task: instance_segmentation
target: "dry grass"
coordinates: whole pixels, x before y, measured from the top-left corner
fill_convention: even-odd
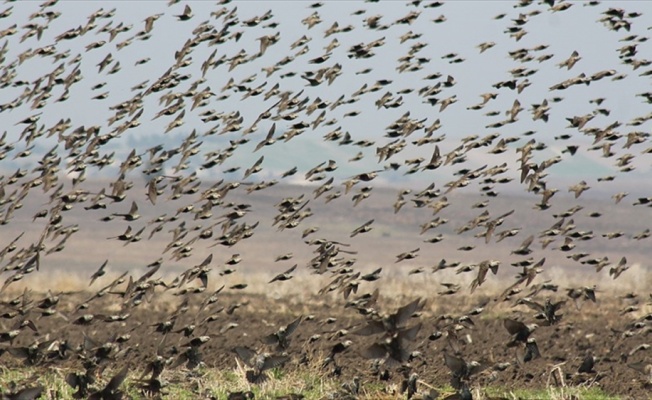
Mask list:
[[[273,299],[279,299],[285,297],[313,297],[335,277],[328,273],[321,275],[310,274],[305,271],[297,271],[291,280],[283,282],[267,283],[276,275],[277,271],[245,271],[226,276],[219,276],[215,271],[210,276],[208,290],[214,290],[221,286],[242,282],[247,284],[245,293],[268,296]],[[444,288],[440,283],[451,282],[460,284],[462,288],[455,296],[471,298],[469,287],[472,280],[475,276],[474,272],[458,275],[453,268],[434,273],[426,272],[415,275],[394,274],[390,277],[386,277],[375,282],[361,282],[361,291],[371,291],[378,287],[382,288],[382,293],[385,297],[395,299],[399,302],[406,297],[415,297],[419,296],[428,298],[441,297],[436,294]],[[43,270],[36,274],[32,274],[9,286],[4,292],[5,296],[19,295],[26,288],[39,292],[78,292],[98,290],[104,282],[110,282],[121,274],[116,271],[110,271],[90,288],[88,284],[91,271],[83,273],[79,272],[73,274],[57,270]],[[599,298],[601,292],[606,297],[632,292],[645,292],[652,283],[652,275],[648,269],[639,264],[634,264],[621,276],[615,281],[605,274],[592,276],[591,283],[597,285]],[[549,267],[534,280],[533,284],[549,281],[559,283],[559,295],[564,295],[566,288],[586,286],[587,282],[586,273],[559,267]],[[495,297],[505,289],[520,270],[509,266],[502,266],[498,276],[488,275],[485,283],[476,290],[475,297]],[[178,274],[168,272],[154,276],[165,281],[172,281]],[[145,270],[131,271],[134,278]]]
[[[341,391],[343,383],[352,377],[336,378],[326,375],[321,367],[324,354],[315,354],[309,363],[298,368],[290,366],[270,371],[272,378],[261,384],[252,385],[245,378],[245,367],[234,358],[235,368],[220,370],[201,367],[193,371],[181,369],[166,371],[162,376],[168,398],[182,399],[213,398],[223,399],[231,392],[251,390],[259,398],[264,399],[292,393],[302,393],[306,399],[326,399]],[[491,275],[472,297],[467,289],[473,274],[457,275],[454,270],[445,270],[434,274],[428,273],[410,276],[396,275],[373,282],[362,282],[360,292],[368,292],[381,285],[382,302],[389,308],[402,304],[405,298],[424,297],[430,299],[425,312],[435,314],[445,309],[466,309],[483,298],[495,298],[504,288],[508,281]],[[209,280],[209,290],[214,290],[223,284],[228,285],[237,282],[244,282],[248,284],[242,295],[262,295],[274,299],[280,299],[278,313],[308,314],[316,302],[341,301],[341,293],[334,292],[320,297],[315,294],[333,278],[330,274],[314,275],[301,271],[292,280],[268,284],[274,272],[239,272],[223,277],[214,272]],[[486,399],[497,396],[509,399],[547,399],[551,400],[594,399],[600,400],[615,399],[590,386],[566,386],[564,382],[550,382],[547,388],[537,390],[494,387],[473,387],[474,399]],[[37,274],[31,274],[7,288],[2,297],[19,296],[26,287],[34,291],[81,292],[98,289],[118,276],[118,272],[110,271],[89,289],[87,274],[66,274],[43,270]],[[22,368],[18,370],[0,369],[0,388],[11,388],[11,382],[22,383],[36,380],[48,388],[48,399],[70,399],[73,392],[64,381],[66,371],[53,369],[43,373],[42,369]],[[647,269],[639,265],[634,265],[616,282],[601,274],[598,278],[598,299],[613,299],[615,294],[633,291],[643,292],[650,279]],[[564,287],[584,286],[584,275],[560,268],[551,268],[535,280],[535,284],[550,278],[563,285],[555,296],[565,297]],[[396,383],[385,385],[366,382],[362,386],[358,399],[392,399],[405,398]],[[131,371],[124,387],[126,392],[135,398],[142,397],[135,379],[141,371]],[[460,293],[450,296],[437,295],[441,282],[454,282],[463,285]],[[484,318],[495,317],[511,310],[511,305],[498,305],[482,314]],[[174,299],[171,292],[160,294],[153,307],[163,307]],[[602,312],[619,306],[616,301],[607,301],[599,307]],[[454,392],[450,387],[436,387],[443,396]],[[419,388],[423,391],[431,390],[428,382],[421,382]],[[166,281],[171,281],[175,275],[170,273],[159,276]],[[519,270],[508,266],[504,276]],[[647,312],[649,307],[640,307],[639,314]],[[565,365],[558,365],[557,370],[562,373]],[[132,271],[135,278],[142,272]],[[110,377],[111,371],[107,371],[105,377]]]
[[[229,370],[218,370],[201,367],[192,371],[182,370],[164,371],[160,378],[164,386],[163,391],[164,397],[182,400],[203,398],[208,399],[225,399],[229,393],[250,391],[254,393],[256,399],[272,399],[292,393],[303,395],[306,400],[346,398],[341,396],[350,394],[342,385],[349,382],[351,378],[337,379],[325,376],[320,366],[324,359],[316,358],[300,369],[274,369],[269,372],[270,378],[259,384],[251,384],[245,377],[245,368],[238,361],[236,368]],[[559,386],[549,385],[548,389],[536,390],[512,390],[498,387],[472,388],[473,398],[477,400],[486,400],[498,397],[507,399],[568,400],[580,399],[593,400],[615,400],[619,397],[608,396],[596,388],[583,386],[579,387]],[[47,388],[42,399],[72,399],[74,391],[65,382],[66,371],[51,369],[47,371],[29,368],[14,370],[0,368],[0,387],[5,388],[0,394],[5,393],[12,388],[18,389],[22,387],[40,384]],[[362,400],[379,400],[404,399],[405,395],[396,384],[383,385],[363,382],[355,398]],[[144,394],[137,379],[142,371],[130,371],[129,376],[120,389],[131,398],[143,398]],[[418,393],[429,393],[433,390],[440,394],[438,399],[443,399],[455,392],[449,387],[436,388],[423,381],[418,381]],[[100,389],[109,379],[100,379],[93,389]],[[110,377],[114,371],[107,371],[105,376]]]

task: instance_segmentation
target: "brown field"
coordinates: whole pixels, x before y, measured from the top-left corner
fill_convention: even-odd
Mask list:
[[[335,359],[337,363],[317,368],[315,373],[346,383],[354,376],[360,377],[364,388],[382,388],[394,397],[405,397],[397,391],[405,377],[415,371],[419,377],[419,390],[427,393],[430,387],[445,388],[450,380],[450,372],[443,362],[443,352],[451,352],[450,319],[467,314],[480,303],[488,302],[483,313],[473,317],[474,326],[457,330],[459,351],[464,359],[490,363],[491,367],[471,379],[472,387],[481,392],[485,388],[500,388],[506,395],[515,390],[584,387],[600,388],[606,393],[623,398],[644,398],[648,392],[645,376],[626,365],[646,360],[646,350],[634,351],[647,342],[648,328],[632,328],[632,320],[645,321],[645,298],[640,300],[640,310],[627,314],[620,311],[639,300],[626,300],[612,294],[599,293],[597,303],[585,302],[579,311],[570,301],[564,307],[562,321],[554,326],[542,326],[533,333],[541,352],[542,357],[518,367],[514,349],[505,347],[510,337],[502,325],[502,318],[508,317],[531,322],[534,313],[525,306],[513,306],[513,302],[496,302],[493,296],[482,293],[472,298],[465,293],[441,297],[431,292],[436,283],[398,282],[387,285],[375,309],[380,313],[388,313],[418,296],[427,296],[426,306],[410,326],[419,321],[423,324],[415,340],[407,346],[414,356],[403,368],[381,366],[380,370],[389,369],[389,377],[382,379],[372,369],[373,362],[359,353],[378,339],[378,335],[365,337],[350,333],[364,325],[367,318],[353,307],[347,307],[340,293],[314,294],[314,280],[301,277],[280,284],[286,286],[302,286],[304,294],[290,289],[283,296],[280,289],[268,289],[262,278],[250,277],[247,290],[226,290],[212,308],[200,312],[199,306],[207,293],[187,297],[175,296],[169,292],[157,294],[150,303],[124,310],[118,298],[110,297],[96,301],[90,310],[74,311],[90,293],[76,292],[60,293],[55,315],[43,317],[31,314],[38,328],[38,333],[25,329],[13,343],[14,347],[29,346],[37,339],[64,339],[74,349],[84,345],[84,337],[92,338],[96,346],[115,341],[117,336],[129,333],[132,337],[116,349],[109,359],[99,365],[109,367],[103,375],[106,379],[119,366],[130,365],[134,380],[157,353],[174,363],[188,340],[182,333],[170,333],[159,350],[164,335],[155,332],[156,324],[169,320],[172,313],[188,298],[187,310],[176,319],[175,331],[217,312],[216,319],[197,328],[193,336],[208,335],[211,339],[201,347],[202,362],[210,369],[239,371],[244,367],[232,350],[237,346],[274,350],[262,344],[261,339],[299,316],[305,317],[292,337],[287,353],[292,356],[282,369],[290,374],[315,363],[319,366],[335,344],[351,339],[352,345]],[[38,365],[47,370],[55,367],[63,374],[70,371],[82,371],[82,354],[89,356],[87,350],[70,350],[63,359],[40,360]],[[578,373],[577,369],[588,351],[596,358],[594,373]],[[2,357],[3,367],[13,369],[27,362],[6,352]],[[96,320],[87,325],[76,325],[74,320],[86,313],[94,313]],[[130,313],[127,321],[106,323],[99,318]],[[558,293],[541,294],[538,298],[550,295],[555,299],[565,298],[561,289]],[[370,291],[379,284],[361,285],[359,293]],[[239,388],[243,390],[256,386],[242,379]],[[172,370],[185,375],[186,368],[182,365]],[[509,363],[502,372],[495,369],[499,363]],[[44,295],[31,292],[32,299],[36,301]],[[437,332],[444,332],[440,338],[434,338]],[[207,394],[195,391],[196,396]]]
[[[652,2],[476,1],[293,1],[122,1],[108,2],[41,0],[0,5],[0,400],[121,399],[428,400],[603,400],[652,398],[652,290],[652,224],[651,114],[649,25]]]
[[[199,248],[190,260],[168,261],[165,253],[163,267],[153,278],[169,283],[185,269],[198,264],[208,253],[224,262],[233,254],[240,254],[243,260],[235,266],[212,262],[208,288],[195,294],[159,287],[136,308],[120,296],[128,284],[116,285],[111,293],[90,303],[88,309],[75,309],[125,270],[136,280],[159,255],[166,241],[159,237],[126,246],[103,238],[117,234],[109,224],[82,218],[85,214],[71,211],[67,218],[84,232],[62,252],[45,256],[40,272],[10,285],[2,294],[2,314],[21,309],[23,289],[29,289],[31,308],[26,315],[37,326],[37,333],[25,327],[13,341],[2,343],[2,364],[11,371],[27,362],[8,350],[53,340],[66,340],[71,349],[62,357],[35,360],[36,367],[57,368],[61,377],[71,371],[83,371],[84,360],[91,357],[91,348],[116,341],[117,336],[129,333],[131,339],[118,345],[100,367],[105,382],[117,368],[128,364],[133,387],[139,387],[136,379],[157,353],[170,363],[166,372],[168,386],[192,372],[184,364],[176,365],[188,339],[180,332],[164,335],[155,332],[157,323],[168,321],[184,301],[187,307],[176,319],[174,332],[214,314],[216,319],[198,326],[190,337],[210,336],[210,340],[199,349],[206,368],[242,374],[245,367],[232,350],[237,346],[274,352],[260,340],[300,316],[304,317],[286,350],[290,358],[280,369],[287,374],[297,373],[311,364],[311,373],[335,383],[335,389],[357,375],[372,398],[382,391],[392,398],[406,396],[400,393],[401,382],[413,372],[419,375],[419,393],[427,393],[430,387],[442,389],[442,397],[453,392],[448,385],[451,374],[443,359],[444,352],[456,352],[467,361],[479,361],[488,367],[468,382],[478,398],[490,387],[510,398],[518,397],[516,390],[560,390],[562,399],[565,388],[597,388],[618,398],[642,398],[648,394],[647,377],[627,365],[646,360],[649,270],[636,264],[615,281],[605,272],[596,275],[589,266],[574,264],[552,251],[551,259],[560,262],[549,266],[531,283],[532,287],[550,280],[558,285],[557,292],[543,291],[530,298],[536,301],[567,299],[560,311],[564,318],[553,326],[540,326],[533,334],[542,356],[519,367],[515,349],[505,347],[510,337],[503,325],[504,317],[531,323],[537,322],[531,309],[515,302],[531,294],[528,287],[504,301],[499,296],[520,270],[505,264],[471,295],[468,287],[476,273],[459,274],[453,269],[430,272],[441,258],[471,263],[479,258],[510,253],[521,241],[509,239],[491,248],[478,247],[467,261],[465,253],[454,250],[465,238],[447,234],[444,242],[423,247],[419,257],[395,265],[393,254],[412,249],[420,238],[414,228],[420,215],[409,209],[398,218],[390,210],[394,191],[380,189],[352,216],[363,222],[369,213],[375,212],[378,223],[372,231],[348,241],[363,274],[382,266],[381,279],[373,282],[359,281],[358,291],[345,299],[341,289],[326,290],[335,276],[331,271],[318,276],[305,266],[313,256],[313,247],[296,245],[300,232],[279,231],[262,223],[253,240],[245,240],[234,248]],[[415,339],[405,346],[414,356],[402,367],[380,365],[390,373],[382,379],[372,360],[363,356],[364,349],[382,339],[383,335],[363,336],[353,334],[371,318],[363,314],[386,315],[420,296],[427,301],[424,308],[407,325],[423,324]],[[319,237],[343,237],[341,233],[350,231],[348,217],[337,209],[315,204],[314,224],[320,226]],[[233,201],[250,201],[260,219],[268,222],[273,213],[272,205],[285,196],[298,195],[300,188],[270,189],[268,198],[236,196]],[[473,215],[467,211],[472,197],[457,196],[454,211],[446,214],[453,228],[461,225]],[[567,288],[597,285],[597,302],[583,301],[579,309],[567,295]],[[379,301],[362,312],[346,303],[378,288],[380,293]],[[86,280],[108,255],[112,256],[109,273],[89,288]],[[35,304],[47,296],[47,289],[59,298],[52,315],[45,316]],[[335,344],[349,340],[352,344],[336,358],[336,364],[321,365]],[[291,281],[267,283],[273,276],[295,263],[300,265]],[[589,351],[596,359],[593,373],[577,373],[578,366]],[[473,327],[451,322],[484,304],[484,312],[472,317]],[[226,286],[216,303],[200,311],[200,304],[222,285]],[[494,202],[493,207],[523,207],[524,198],[515,198]],[[441,295],[445,281],[461,284],[461,290],[452,295]],[[272,384],[253,384],[242,378],[231,388],[244,390]],[[619,248],[590,248],[617,260]],[[637,229],[635,218],[625,213],[618,222]],[[95,315],[94,322],[80,325],[74,321],[86,313]],[[294,258],[283,262],[273,262],[276,256],[292,250]],[[189,389],[195,396],[209,396],[210,391],[199,386]],[[2,319],[2,332],[10,331],[16,319]],[[125,321],[103,322],[111,316],[130,314]],[[646,249],[641,246],[630,258],[644,257]],[[420,266],[425,272],[411,275],[407,272]],[[186,289],[201,286],[199,280],[186,284]],[[610,207],[597,201],[588,207]],[[247,283],[245,289],[232,289],[238,283]],[[639,293],[637,298],[625,299],[627,293]],[[6,303],[15,297],[20,300],[16,306]],[[559,202],[559,209],[573,204]],[[638,307],[625,313],[629,305]],[[586,226],[599,232],[599,226]],[[235,272],[225,274],[227,267]]]

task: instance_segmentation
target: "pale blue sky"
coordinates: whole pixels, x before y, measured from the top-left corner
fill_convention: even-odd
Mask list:
[[[313,2],[234,2],[224,6],[208,1],[182,2],[170,6],[160,1],[106,2],[61,1],[50,9],[61,12],[38,41],[33,37],[19,43],[27,17],[38,9],[39,2],[15,2],[0,8],[14,7],[11,16],[0,21],[0,30],[17,22],[20,32],[4,39],[10,41],[6,64],[23,51],[56,43],[53,38],[69,29],[85,24],[88,16],[101,7],[105,10],[116,8],[113,25],[134,25],[101,48],[84,53],[84,46],[109,37],[95,32],[110,20],[97,18],[96,28],[80,38],[55,44],[60,51],[70,48],[70,59],[81,52],[83,81],[71,88],[69,101],[55,103],[63,88],[56,88],[39,121],[49,127],[64,116],[72,118],[74,126],[104,124],[110,115],[108,108],[135,95],[129,88],[149,78],[150,84],[173,64],[174,54],[192,34],[192,30],[205,20],[221,30],[223,17],[217,20],[209,14],[225,6],[229,10],[236,7],[240,24],[231,28],[231,32],[243,31],[240,40],[210,47],[203,42],[192,51],[193,64],[177,72],[193,76],[173,90],[185,91],[199,75],[201,64],[215,48],[218,56],[230,57],[243,50],[252,55],[257,51],[259,36],[280,32],[281,39],[261,57],[229,72],[227,63],[209,71],[199,89],[209,86],[216,94],[231,94],[227,100],[212,100],[208,108],[187,112],[184,125],[165,136],[161,133],[173,117],[149,121],[162,108],[157,101],[162,92],[146,98],[141,127],[130,130],[111,144],[123,157],[135,146],[141,151],[159,143],[178,144],[194,128],[201,134],[213,125],[201,123],[197,113],[211,108],[221,112],[239,111],[244,117],[243,127],[249,127],[256,116],[276,102],[274,98],[262,102],[262,96],[241,101],[242,93],[218,92],[231,77],[237,82],[256,73],[256,79],[246,85],[254,88],[267,81],[266,90],[278,82],[282,90],[303,91],[305,97],[334,101],[344,94],[348,98],[365,83],[372,85],[377,79],[391,79],[393,83],[376,92],[363,95],[357,103],[343,105],[325,117],[338,119],[335,125],[309,129],[286,144],[278,143],[252,154],[253,148],[266,134],[273,121],[262,121],[257,131],[249,135],[250,143],[240,147],[224,168],[241,165],[243,170],[261,155],[266,156],[262,177],[270,179],[297,164],[301,173],[332,157],[341,166],[337,173],[342,178],[379,167],[374,149],[393,140],[383,137],[387,126],[407,111],[427,126],[440,119],[443,127],[434,135],[445,134],[447,139],[440,144],[443,154],[459,146],[461,137],[499,133],[504,137],[514,137],[532,129],[538,133],[532,136],[550,148],[537,154],[538,161],[554,156],[570,144],[581,145],[576,157],[563,156],[564,162],[551,169],[551,180],[572,181],[591,179],[617,172],[612,166],[616,158],[627,151],[615,145],[618,155],[605,160],[599,152],[586,152],[592,142],[567,126],[566,118],[590,113],[597,107],[587,101],[597,97],[607,97],[602,106],[612,111],[609,117],[597,115],[588,126],[604,127],[614,121],[626,122],[650,112],[650,106],[635,94],[648,90],[650,78],[638,76],[650,67],[635,70],[621,63],[617,49],[626,44],[618,40],[632,34],[648,35],[645,16],[632,19],[632,31],[610,31],[599,21],[602,12],[612,6],[649,15],[652,2],[604,2],[592,8],[575,2],[567,11],[551,12],[545,4],[534,3],[526,8],[515,8],[512,2],[464,1],[447,3],[437,8],[416,7],[402,2],[363,3],[350,1],[328,2],[316,10],[309,7]],[[425,103],[416,90],[443,80],[451,74],[457,83],[436,96],[442,99],[456,94],[457,101],[443,112]],[[515,150],[532,137],[528,137],[512,144],[509,151],[500,155],[487,155],[488,147],[468,152],[469,168],[508,162],[516,175]],[[590,75],[609,68],[628,76],[614,83],[610,78],[560,91],[549,91],[550,86],[583,73]],[[539,71],[528,79],[533,83],[521,93],[491,87],[495,82],[512,79],[508,70],[522,66]],[[340,62],[343,74],[331,85],[307,86],[301,73]],[[431,59],[420,71],[398,74],[398,61],[416,41],[428,44],[416,56]],[[58,66],[49,59],[36,56],[17,68],[18,79],[31,81]],[[309,51],[267,78],[262,69],[301,49],[289,50],[289,45],[305,34],[310,38]],[[403,166],[397,173],[384,173],[380,180],[418,184],[456,171],[459,165],[430,174],[402,175],[408,168]],[[375,145],[365,149],[322,141],[322,136],[338,127],[350,133],[354,140],[375,140]],[[423,135],[422,130],[409,137],[406,150],[388,161],[402,163],[406,159],[432,156],[433,145],[415,146],[410,143]],[[22,127],[13,124],[35,113],[25,106],[0,113],[0,120],[14,139]],[[549,53],[554,55],[549,61],[523,63],[510,59],[506,53],[521,48],[531,48],[545,43],[549,48],[532,53],[535,57]],[[118,52],[115,45],[135,35],[144,25],[143,19],[155,13],[165,13],[155,24],[149,41],[136,40]],[[374,49],[375,56],[368,59],[348,59],[347,52],[352,45],[384,38],[386,45]],[[641,144],[629,150],[636,155],[636,171],[617,180],[626,182],[630,176],[651,181],[649,156],[637,154],[647,145]],[[394,93],[410,87],[416,92],[403,95],[403,107],[377,110],[373,103],[388,91]],[[550,122],[532,121],[531,105],[559,95],[565,100],[551,104]],[[504,32],[520,14],[538,10],[523,27],[529,32],[518,43]],[[518,122],[495,129],[484,126],[503,119],[516,98],[524,108]],[[110,51],[123,69],[115,75],[98,74],[96,66]],[[202,149],[225,148],[240,132],[204,139]],[[341,44],[324,64],[309,64],[308,61],[325,53],[324,47],[335,37]],[[498,92],[499,96],[480,111],[466,110],[480,101],[479,93]],[[385,30],[372,30],[362,25],[364,19],[376,14],[383,15],[379,23],[391,25]],[[270,9],[274,17],[253,28],[241,25],[243,21],[263,14]],[[582,58],[570,71],[556,66],[576,49]],[[354,30],[324,38],[324,31],[337,21],[341,27],[351,24]],[[300,21],[317,11],[323,22],[308,30]],[[413,10],[422,13],[411,25],[392,25]],[[22,92],[25,87],[3,88],[2,101],[7,102]],[[195,17],[180,23],[174,16],[182,13],[186,4],[190,4]],[[441,56],[455,52],[466,61],[452,65]],[[638,43],[638,60],[650,53],[650,42]],[[399,44],[399,37],[410,30],[422,37]],[[362,150],[367,157],[350,167],[346,161]],[[497,45],[481,54],[475,46],[490,40]],[[620,133],[649,129],[650,123],[637,127],[621,126]],[[53,142],[40,142],[34,152],[49,150]],[[440,80],[426,81],[422,78],[434,73],[443,74]],[[108,99],[90,100],[94,95],[109,90]],[[91,92],[89,87],[107,81],[106,87]],[[277,136],[290,124],[278,121]],[[564,133],[574,135],[567,141],[553,140]],[[3,162],[10,170],[17,162],[8,157]],[[150,56],[150,62],[134,67],[135,61]],[[343,118],[345,112],[362,111],[357,117]],[[501,116],[485,117],[487,111],[500,111]],[[354,73],[366,68],[374,69],[364,76]],[[279,78],[286,72],[296,72],[295,77]],[[279,23],[276,28],[262,27],[271,22]],[[319,110],[303,120],[312,122]],[[505,17],[495,21],[494,16],[505,12]],[[352,15],[355,10],[366,10],[362,15]],[[432,22],[444,14],[445,22]],[[23,159],[21,165],[29,165],[31,159]]]

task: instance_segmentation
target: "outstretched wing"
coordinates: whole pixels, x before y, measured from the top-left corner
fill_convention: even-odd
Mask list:
[[[446,365],[451,371],[455,375],[463,375],[466,367],[466,363],[463,359],[449,354],[444,351],[444,361]]]
[[[252,367],[253,367],[252,362],[252,361],[257,354],[256,352],[251,349],[247,347],[242,346],[238,346],[233,349],[233,350],[236,354],[247,366]]]
[[[397,327],[398,326],[405,324],[412,315],[423,307],[424,303],[421,302],[421,298],[418,298],[410,303],[398,309],[395,319]]]
[[[125,366],[114,376],[111,379],[107,384],[104,390],[105,392],[112,393],[116,391],[127,377],[128,370],[128,366]]]
[[[289,356],[285,356],[275,355],[276,356],[271,356],[265,359],[264,363],[263,364],[260,369],[261,372],[271,368],[274,368],[279,366],[283,364],[289,360],[290,358]]]
[[[302,320],[303,316],[299,316],[298,318],[289,324],[287,326],[285,330],[286,330],[286,336],[290,336],[296,329],[298,327]],[[296,268],[296,266],[292,268]]]

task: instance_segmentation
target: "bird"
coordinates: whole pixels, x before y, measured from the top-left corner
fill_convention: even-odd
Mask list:
[[[609,312],[610,295],[596,287],[598,275],[585,275],[582,283],[563,285],[543,263],[605,270],[613,281],[645,260],[650,230],[644,226],[652,198],[646,189],[651,93],[642,83],[651,73],[639,11],[608,5],[594,18],[568,2],[518,2],[510,15],[506,6],[495,3],[484,43],[462,43],[441,53],[426,29],[428,23],[443,38],[467,22],[439,12],[442,2],[409,1],[409,11],[397,13],[396,4],[310,3],[290,16],[273,4],[262,12],[247,3],[183,4],[173,0],[140,18],[117,8],[90,10],[76,20],[55,0],[20,8],[8,5],[0,13],[6,24],[0,29],[4,131],[0,136],[0,221],[4,243],[0,253],[3,271],[1,352],[17,358],[6,362],[72,368],[63,374],[79,398],[126,398],[127,366],[153,373],[133,381],[133,396],[154,397],[166,394],[161,370],[227,363],[228,357],[217,357],[239,344],[235,356],[249,361],[245,378],[257,381],[275,364],[295,360],[299,370],[323,350],[331,377],[344,386],[330,397],[378,396],[366,378],[395,382],[400,395],[432,397],[420,367],[441,355],[420,339],[445,339],[444,364],[431,369],[434,383],[450,372],[456,378],[450,399],[469,399],[477,392],[468,351],[484,339],[486,326],[504,325],[517,358],[509,361],[505,352],[490,353],[485,382],[497,378],[511,366],[534,386],[540,345],[547,358],[570,362],[565,379],[597,381],[610,393],[621,389],[618,379],[602,379],[608,363],[615,377],[630,367],[644,374],[643,385],[628,387],[630,397],[644,397],[650,365],[637,357],[649,347],[638,342],[622,351],[623,343],[647,333],[649,321],[640,292],[613,300],[623,303]],[[252,265],[266,266],[271,254],[275,262],[297,260],[270,276],[270,284],[291,279],[282,292],[318,286],[319,301],[277,306],[278,299],[254,285],[248,272]],[[90,269],[89,289],[114,267],[125,271],[90,294],[59,288],[48,277],[81,261]],[[563,55],[556,37],[541,45],[527,40],[543,33],[541,20],[571,21],[583,33]],[[601,51],[619,58],[621,68],[594,59],[595,70],[569,72],[586,57],[586,40],[613,31],[621,35],[616,42],[601,42]],[[488,314],[474,323],[469,318],[489,306],[488,280],[498,291],[493,303],[509,302],[514,311],[497,319]],[[441,301],[429,308],[418,292],[429,264],[438,276],[429,296],[456,296],[456,302]],[[4,388],[5,397],[40,397],[45,390],[32,377]],[[573,330],[593,333],[583,338],[616,349],[597,358],[598,348],[565,347]],[[599,297],[612,329],[593,330],[585,316]],[[390,311],[393,284],[405,278],[410,292]],[[213,246],[230,252],[217,265],[221,288],[213,291]],[[302,395],[269,393],[265,387],[227,394],[246,398]],[[373,359],[371,373],[350,374],[352,365],[364,357]],[[516,268],[515,279],[504,279],[497,271],[505,262]],[[403,272],[381,264],[388,262],[420,261]],[[241,335],[274,324],[278,332]],[[468,83],[479,80],[492,89],[469,89]],[[204,378],[190,371],[191,384],[202,386]],[[294,275],[302,262],[315,274]],[[465,136],[459,132],[478,129],[490,132]],[[563,309],[571,298],[580,312]],[[144,346],[153,333],[162,342]],[[140,263],[155,252],[160,261]],[[306,32],[291,32],[292,21]],[[248,318],[263,309],[266,318]],[[206,336],[216,328],[221,340]],[[159,216],[140,224],[153,211]]]
[[[248,347],[242,346],[236,346],[233,350],[241,361],[243,361],[251,370],[246,370],[246,378],[251,383],[259,383],[264,381],[269,378],[264,373],[266,370],[280,366],[289,360],[289,356],[279,355],[275,355],[268,353],[262,353],[260,354]]]
[[[526,341],[524,346],[516,349],[516,355],[518,365],[524,368],[524,364],[533,360],[541,357],[535,338],[530,338],[526,340]]]
[[[259,150],[265,146],[269,146],[275,143],[275,139],[273,139],[273,136],[275,132],[276,127],[276,123],[274,123],[270,129],[265,139],[258,144],[254,150],[254,152],[258,151]]]
[[[359,234],[368,232],[372,229],[371,225],[374,223],[375,219],[371,219],[359,227],[353,230],[350,235],[351,238],[356,236]]]
[[[567,288],[567,296],[573,300],[574,300],[577,309],[579,310],[581,306],[581,300],[588,301],[596,302],[596,286],[594,285],[593,287],[571,288]]]
[[[558,64],[559,68],[566,67],[568,71],[569,70],[583,57],[580,57],[578,52],[576,50],[572,52],[572,53],[569,57],[569,58],[565,60]]]
[[[362,280],[370,282],[380,279],[380,274],[382,271],[382,267],[361,276],[360,275],[360,280]]]
[[[472,294],[485,280],[488,271],[491,270],[494,275],[498,273],[499,262],[492,260],[486,260],[481,262],[478,266],[478,272],[476,277],[471,283],[470,289]]]
[[[250,391],[237,391],[235,392],[229,392],[227,395],[227,400],[250,400],[255,399],[255,395],[254,392]]]
[[[7,399],[14,400],[32,400],[40,398],[46,389],[43,385],[37,384],[37,385],[25,387],[19,390],[9,392],[3,394]]]
[[[265,336],[262,340],[264,344],[276,346],[282,351],[286,350],[289,346],[289,341],[290,337],[294,332],[302,321],[304,316],[300,316],[285,326],[281,327],[278,331]]]
[[[531,253],[533,251],[529,248],[532,243],[533,243],[534,239],[534,235],[531,235],[523,241],[519,248],[516,249],[511,252],[512,254],[523,255],[527,255]]]
[[[595,372],[594,370],[595,362],[595,358],[591,352],[587,352],[586,356],[583,359],[577,371],[579,373],[591,373]]]
[[[627,365],[628,367],[633,369],[639,372],[644,375],[646,376],[645,384],[648,385],[652,384],[652,364],[649,364],[651,363],[644,361],[640,361],[642,362],[628,363]]]
[[[89,399],[117,399],[122,398],[122,393],[119,389],[122,384],[126,378],[128,373],[128,367],[126,366],[121,369],[113,376],[102,390],[94,392],[90,394]]]
[[[556,313],[565,303],[565,299],[554,303],[548,298],[543,305],[535,301],[528,299],[524,298],[519,300],[517,304],[524,304],[539,313],[534,318],[544,319],[544,326],[549,325],[554,325],[558,323],[561,319],[562,315]]]
[[[107,258],[101,265],[96,272],[94,272],[91,276],[89,284],[89,288],[98,278],[102,277],[106,273],[105,268],[107,265],[109,260]]]
[[[354,334],[366,336],[383,333],[388,337],[393,338],[400,336],[404,339],[412,338],[415,333],[420,329],[420,325],[416,325],[412,327],[405,327],[410,317],[425,306],[425,300],[418,298],[403,306],[399,307],[395,313],[389,314],[383,317],[379,320],[374,319],[367,321],[367,324],[363,327],[354,331]]]
[[[618,278],[622,273],[628,269],[629,269],[629,266],[627,266],[627,259],[624,255],[620,260],[615,266],[611,267],[609,271],[609,275],[613,277],[614,280]]]
[[[522,322],[508,318],[503,319],[503,324],[505,328],[511,336],[511,338],[506,347],[514,347],[520,343],[525,344],[531,333],[538,328],[538,325],[534,324],[527,325]]]
[[[112,216],[117,217],[121,217],[126,221],[134,221],[140,218],[140,216],[138,213],[138,207],[135,201],[131,203],[131,207],[129,211],[129,212],[124,214],[120,213],[113,213]]]
[[[246,170],[244,174],[243,179],[247,178],[253,174],[261,171],[262,169],[261,165],[264,160],[264,156],[261,156],[252,166]]]
[[[285,281],[291,279],[292,277],[291,273],[297,268],[298,264],[296,264],[284,272],[275,276],[272,280],[268,282],[271,283],[278,281]]]
[[[183,14],[177,15],[176,16],[179,21],[186,21],[190,20],[193,16],[192,10],[189,5],[184,6],[184,10]]]
[[[425,170],[433,170],[439,168],[443,163],[443,161],[441,157],[440,150],[438,145],[435,145],[435,148],[432,156],[429,162],[422,168]]]
[[[400,332],[395,336],[373,344],[361,350],[360,354],[364,357],[370,359],[382,359],[389,365],[402,365],[410,359],[411,354],[406,346],[406,341],[413,340],[413,338],[421,327],[420,323],[410,330]]]
[[[396,256],[397,260],[396,259],[396,263],[400,262],[404,260],[408,260],[416,258],[418,255],[417,253],[419,252],[420,248],[415,248],[417,249],[411,250],[412,251],[402,253]]]
[[[451,386],[455,389],[462,389],[463,385],[468,383],[471,377],[487,368],[489,366],[475,361],[467,362],[461,358],[444,352],[444,362],[451,372]]]
[[[575,196],[575,198],[578,198],[582,193],[590,188],[585,181],[581,181],[581,182],[577,184],[570,187],[569,188],[569,192],[574,192]]]

